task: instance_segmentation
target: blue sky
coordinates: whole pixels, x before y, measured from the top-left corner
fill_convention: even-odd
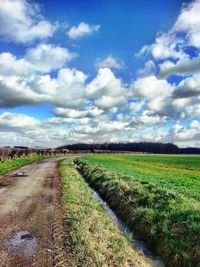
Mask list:
[[[200,1],[183,1],[179,0],[161,1],[124,1],[120,0],[98,1],[50,1],[4,0],[0,5],[0,145],[55,146],[71,143],[82,142],[110,142],[142,141],[173,142],[180,146],[200,146],[199,138],[200,122],[200,78],[200,20],[199,16],[200,8]]]

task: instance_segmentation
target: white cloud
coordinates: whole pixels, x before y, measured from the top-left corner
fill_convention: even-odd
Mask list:
[[[181,81],[177,87],[177,88],[174,95],[175,95],[176,98],[180,98],[195,97],[200,96],[200,73],[197,73],[192,76],[185,79]],[[197,99],[198,101],[198,98]]]
[[[197,117],[195,118],[200,118],[200,106],[198,102],[198,104],[194,104],[190,106],[186,106],[184,110],[185,116],[191,118]]]
[[[16,75],[16,76],[20,75],[25,76],[29,75],[32,71],[32,65],[23,58],[18,59],[12,54],[8,52],[6,52],[0,54],[0,74],[3,75],[7,76]]]
[[[194,120],[187,126],[183,126],[180,124],[175,124],[172,128],[172,133],[171,131],[172,138],[178,142],[193,141],[199,141],[200,135],[200,122],[196,120]]]
[[[98,73],[96,77],[88,84],[86,89],[89,96],[94,97],[95,99],[95,103],[99,108],[104,109],[112,108],[118,106],[122,105],[124,104],[126,100],[125,101],[126,92],[120,79],[117,79],[113,73],[109,68],[103,68],[98,70]]]
[[[4,53],[0,54],[0,106],[5,107],[12,107],[27,104],[33,104],[37,103],[48,102],[54,105],[58,104],[62,106],[71,105],[69,106],[79,105],[85,101],[84,90],[87,76],[83,73],[74,69],[65,68],[61,68],[69,62],[75,55],[67,50],[68,49],[50,44],[39,44],[39,45],[27,51],[24,57],[18,59],[10,53]],[[50,74],[44,74],[44,72],[50,73],[48,72],[59,69],[55,78],[52,78]]]
[[[51,79],[50,75],[41,75],[36,73],[32,73],[26,77],[13,75],[9,75],[5,76],[0,74],[0,106],[5,107],[11,107],[18,106],[26,104],[33,104],[38,103],[47,102],[56,106],[67,107],[77,107],[81,106],[85,103],[86,99],[85,92],[85,81],[87,76],[83,73],[74,69],[69,69],[65,68],[58,71],[57,77]]]
[[[0,11],[0,35],[8,39],[18,43],[25,43],[33,41],[37,39],[44,39],[48,37],[52,36],[55,30],[55,26],[46,20],[42,17],[39,5],[29,2],[25,0],[1,0]]]
[[[118,96],[122,94],[124,89],[120,80],[121,79],[117,79],[113,73],[109,68],[101,68],[103,69],[99,69],[96,77],[88,84],[87,89],[88,94],[92,96],[100,96],[105,95],[114,96],[112,97]]]
[[[170,84],[165,80],[163,79],[159,79],[154,76],[147,76],[149,77],[141,78],[135,81],[131,87],[132,93],[130,94],[134,97],[138,97],[142,99],[146,99],[148,102],[148,107],[152,110],[159,112],[165,112],[165,110],[168,106],[171,99],[170,99],[174,90],[174,86]]]
[[[100,25],[89,25],[88,23],[82,22],[80,24],[76,26],[72,26],[70,29],[67,33],[68,37],[72,39],[77,39],[87,35],[91,35],[92,33],[96,32],[100,29]]]
[[[78,109],[60,108],[55,108],[54,113],[54,114],[58,116],[62,116],[66,118],[91,118],[100,116],[104,111],[95,107],[89,107],[84,109],[78,110]]]
[[[178,41],[174,35],[175,34],[167,34],[163,33],[156,38],[155,42],[151,47],[151,52],[154,58],[159,59],[163,59],[171,57],[172,58],[179,58],[181,57],[183,53],[181,51],[177,51],[177,49],[176,49]]]
[[[155,59],[163,59],[172,58],[179,59],[183,57],[185,53],[183,48],[187,46],[193,46],[197,48],[200,48],[200,1],[196,0],[188,5],[183,7],[173,27],[166,33],[159,33],[155,41],[152,45],[144,45],[141,49],[136,55],[141,56],[141,55],[151,53]],[[181,38],[180,36],[181,33]]]
[[[52,78],[48,75],[44,76],[38,76],[37,80],[34,81],[33,86],[37,92],[41,94],[41,102],[47,102],[52,104],[55,106],[59,107],[78,108],[82,108],[86,100],[85,87],[85,83],[87,76],[82,72],[75,69],[64,68],[59,70],[56,78]]]
[[[144,77],[148,76],[155,75],[156,71],[156,67],[155,63],[151,60],[150,60],[146,62],[145,61],[145,65],[144,68],[138,70],[137,73],[140,77]]]
[[[126,127],[128,127],[128,123],[127,122],[111,121],[112,122],[109,121],[105,122],[99,122],[97,126],[96,127],[92,127],[89,125],[85,125],[79,126],[74,129],[75,131],[75,132],[83,134],[90,134],[94,135],[101,134],[111,133],[115,132],[115,133],[119,131],[125,131],[130,130]]]
[[[154,113],[153,111],[148,110],[144,110],[139,118],[139,121],[144,124],[158,124],[162,122],[162,121],[159,115]]]
[[[175,24],[172,29],[172,32],[181,32],[186,33],[186,36],[188,40],[188,43],[193,46],[198,47],[200,48],[200,2],[199,0],[195,0],[187,6],[183,7],[183,8]]]
[[[155,42],[151,45],[148,46],[148,45],[143,46],[140,51],[135,55],[140,56],[144,54],[148,54],[151,53],[154,58],[157,59],[175,58],[175,59],[180,58],[183,54],[183,52],[179,50],[176,49],[179,41],[180,40],[176,38],[174,34],[170,33],[162,33],[157,36]]]
[[[168,60],[159,65],[160,69],[160,77],[166,77],[172,74],[183,75],[190,75],[200,71],[200,57],[195,57],[191,59],[190,60],[189,56],[185,56],[183,57],[175,63],[168,61]]]
[[[76,56],[75,54],[70,52],[67,48],[65,48],[51,44],[44,44],[42,43],[37,46],[28,49],[24,57],[18,59],[12,54],[8,52],[0,54],[0,73],[4,75],[15,75],[26,76],[34,73],[35,72],[48,72],[59,69],[65,65],[73,58]]]
[[[118,107],[124,105],[126,102],[124,96],[113,97],[111,96],[102,96],[102,97],[96,100],[95,103],[99,108],[105,109],[109,109],[114,107]]]
[[[24,128],[28,129],[36,127],[41,123],[37,120],[36,119],[24,114],[19,114],[7,112],[4,112],[4,113],[0,115],[0,124],[1,130],[16,129],[20,129]]]
[[[50,44],[39,44],[36,48],[32,48],[27,51],[25,58],[25,60],[31,64],[32,64],[32,68],[36,70],[36,71],[49,72],[53,70],[58,69],[62,67],[73,58],[75,57],[75,54],[68,51],[68,49],[58,46]]]
[[[119,70],[124,68],[124,66],[123,62],[119,61],[118,61],[111,55],[109,55],[109,56],[104,59],[105,60],[99,60],[98,58],[96,65],[97,68],[106,68],[115,69]]]
[[[141,110],[144,106],[145,105],[145,101],[144,100],[140,100],[142,101],[132,102],[129,104],[129,107],[131,114],[134,114],[140,111],[141,111]]]

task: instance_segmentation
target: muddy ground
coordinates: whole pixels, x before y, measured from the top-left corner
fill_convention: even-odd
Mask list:
[[[0,267],[9,267],[18,266],[22,267],[41,266],[41,267],[62,266],[66,266],[66,258],[64,249],[63,226],[63,213],[62,208],[59,202],[60,196],[60,184],[58,172],[58,164],[61,158],[44,160],[27,165],[9,173],[0,178],[0,263]]]

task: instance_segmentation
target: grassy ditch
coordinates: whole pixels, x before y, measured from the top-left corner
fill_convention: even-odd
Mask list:
[[[120,171],[116,172],[97,164],[92,163],[87,159],[77,158],[75,162],[77,166],[89,184],[98,191],[103,198],[108,202],[110,206],[118,215],[123,221],[127,223],[132,230],[134,234],[138,235],[140,239],[143,239],[156,254],[161,256],[161,257],[169,267],[191,267],[198,266],[200,258],[200,209],[199,202],[193,199],[185,197],[174,191],[165,188],[161,188],[159,184],[149,182],[148,179],[142,181]]]
[[[94,198],[88,186],[73,166],[69,157],[69,159],[62,161],[60,167],[60,171],[62,183],[62,192],[66,221],[66,243],[68,254],[68,266],[73,267],[83,266],[87,267],[100,266],[117,266],[115,267],[126,266],[154,266],[146,260],[142,254],[134,250],[129,240],[121,232],[106,212],[102,205]]]
[[[32,154],[34,155],[26,156],[10,160],[0,161],[0,175],[2,175],[8,172],[17,168],[33,162],[36,161],[42,160],[46,158],[54,157],[56,156],[50,156],[40,155]]]

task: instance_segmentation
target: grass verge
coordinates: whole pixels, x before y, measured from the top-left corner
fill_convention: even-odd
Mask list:
[[[37,161],[52,157],[56,157],[54,156],[50,156],[40,155],[32,154],[34,155],[26,156],[10,160],[0,161],[0,175],[2,175],[8,172],[17,168],[33,162],[36,161]]]
[[[142,254],[133,249],[129,240],[122,233],[107,214],[103,206],[96,200],[94,198],[91,191],[88,186],[71,163],[70,157],[69,159],[62,161],[60,166],[60,170],[62,185],[62,194],[66,219],[66,245],[68,252],[68,266],[73,267],[78,266],[82,267],[105,266],[114,266],[118,267],[135,266],[154,266],[146,260]]]
[[[152,184],[146,180],[141,181],[122,173],[109,170],[84,159],[78,158],[75,162],[88,183],[97,190],[104,199],[108,202],[110,206],[118,215],[122,220],[126,222],[133,231],[135,233],[148,244],[150,248],[158,254],[166,262],[167,266],[186,267],[191,267],[198,266],[200,257],[200,209],[198,201],[185,197],[179,194],[156,185],[156,183]]]

